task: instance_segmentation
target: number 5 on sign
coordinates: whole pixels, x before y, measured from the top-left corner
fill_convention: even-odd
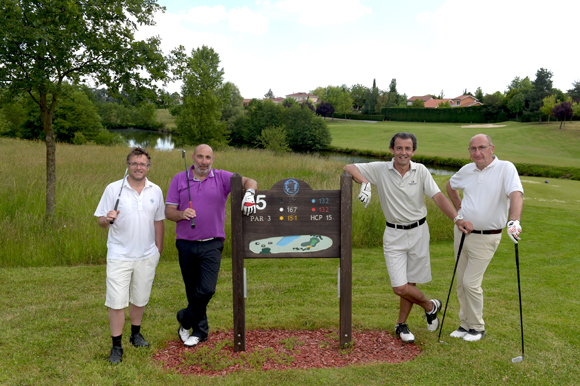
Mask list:
[[[265,195],[257,195],[256,198],[256,206],[257,210],[262,210],[266,208],[267,204],[265,200],[263,199],[267,196]]]

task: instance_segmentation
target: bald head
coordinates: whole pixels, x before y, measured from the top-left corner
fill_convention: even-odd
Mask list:
[[[482,134],[478,134],[471,139],[468,147],[470,154],[471,158],[474,162],[478,169],[482,170],[490,164],[493,160],[494,147],[492,143],[491,139],[488,135]]]
[[[487,145],[492,146],[493,144],[491,139],[489,135],[482,134],[478,134],[471,138],[469,144],[471,147],[472,142],[476,139],[487,141]]]
[[[194,155],[199,151],[203,149],[204,150],[211,152],[212,156],[213,154],[213,150],[209,145],[205,144],[201,144],[197,146],[196,147],[194,150]]]
[[[213,151],[211,147],[205,144],[200,144],[195,148],[192,156],[194,165],[194,169],[193,172],[196,178],[201,179],[205,178],[209,173],[211,171],[214,158]]]

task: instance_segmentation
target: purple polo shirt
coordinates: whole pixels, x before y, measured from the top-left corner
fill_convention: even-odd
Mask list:
[[[196,211],[195,228],[191,228],[191,223],[187,219],[176,222],[176,239],[182,239],[192,241],[218,237],[225,241],[225,207],[231,188],[231,177],[233,173],[217,169],[212,169],[206,178],[200,181],[193,178],[193,164],[189,171],[189,182],[191,194],[192,207]],[[183,211],[189,207],[188,189],[185,171],[175,175],[170,184],[166,198],[166,205],[177,205],[178,210]]]

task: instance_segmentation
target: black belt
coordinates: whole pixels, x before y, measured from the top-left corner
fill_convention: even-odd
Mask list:
[[[489,235],[492,234],[498,234],[502,233],[502,229],[497,229],[499,230],[486,230],[482,231],[478,230],[473,230],[472,233],[479,234]]]
[[[393,223],[386,222],[386,226],[391,228],[407,230],[415,228],[425,223],[426,219],[427,218],[423,218],[418,221],[411,224],[405,225],[391,224]]]

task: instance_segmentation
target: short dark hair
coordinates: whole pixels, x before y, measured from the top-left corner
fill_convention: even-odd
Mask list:
[[[144,149],[140,147],[136,147],[131,150],[127,157],[127,163],[128,163],[131,157],[134,156],[139,156],[144,155],[147,157],[149,166],[151,163],[151,158],[149,153]]]
[[[389,149],[394,149],[396,138],[400,138],[404,140],[408,139],[412,139],[413,145],[413,151],[416,151],[417,147],[417,140],[413,133],[409,133],[403,132],[399,132],[394,135],[391,139]]]

